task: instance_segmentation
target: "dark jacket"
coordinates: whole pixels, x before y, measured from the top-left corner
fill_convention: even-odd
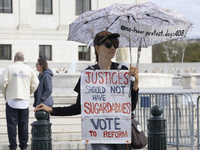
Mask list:
[[[40,74],[38,78],[39,78],[39,84],[37,89],[34,94],[35,101],[34,102],[33,106],[35,107],[41,103],[42,103],[48,106],[52,107],[54,103],[53,100],[52,95],[51,97],[52,89],[52,80],[53,72],[49,69],[46,70],[41,73],[43,74]]]
[[[79,80],[74,89],[78,94],[76,103],[71,105],[72,106],[64,107],[53,107],[53,111],[51,115],[54,116],[66,116],[77,115],[81,113],[81,104],[80,99],[81,95],[80,88],[80,77]],[[136,91],[133,90],[133,88],[130,89],[132,89],[131,93],[132,109],[133,110],[135,110],[137,102],[138,102],[138,90]],[[113,62],[111,66],[111,70],[117,70],[119,64]],[[99,70],[100,69],[98,65],[98,64],[94,65],[91,67],[89,67],[85,70],[92,70],[93,67],[95,70]],[[125,66],[123,66],[122,65],[121,70],[127,70],[129,69]]]

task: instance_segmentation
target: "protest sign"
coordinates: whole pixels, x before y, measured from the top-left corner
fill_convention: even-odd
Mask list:
[[[81,74],[81,106],[82,128],[82,139],[84,142],[88,141],[91,143],[128,143],[131,139],[131,99],[128,95],[130,87],[129,74],[127,71],[96,70],[94,71],[88,70],[84,70]]]
[[[185,37],[186,32],[185,30],[187,26],[187,24],[180,26],[158,26],[146,25],[138,23],[130,23],[127,21],[120,20],[119,22],[118,29],[118,33],[120,34],[133,36],[137,37],[154,38],[166,38],[164,39],[173,38],[178,38]]]

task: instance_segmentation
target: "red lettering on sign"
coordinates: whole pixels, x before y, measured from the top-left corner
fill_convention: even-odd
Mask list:
[[[84,105],[84,112],[87,114],[92,114],[109,113],[117,113],[130,114],[131,112],[131,103],[127,102],[128,103],[113,103],[105,102],[101,103],[89,102],[85,102]]]
[[[129,73],[127,72],[123,73],[125,72],[85,72],[85,73],[87,76],[85,80],[86,83],[88,83],[92,82],[94,84],[104,84],[102,83],[109,84],[123,84],[127,85],[129,82]]]
[[[103,133],[103,137],[108,138],[121,138],[128,137],[128,135],[127,131],[104,131]]]

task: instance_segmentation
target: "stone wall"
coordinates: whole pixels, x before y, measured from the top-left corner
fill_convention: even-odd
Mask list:
[[[140,64],[139,69],[139,74],[140,80],[139,87],[143,88],[143,87],[147,88],[152,87],[156,88],[160,87],[167,88],[174,86],[183,86],[183,84],[186,89],[189,88],[196,88],[196,85],[200,85],[200,68],[198,63],[153,63],[149,64]],[[68,93],[73,92],[73,89],[77,82],[80,76],[81,70],[83,70],[90,65],[93,63],[58,63],[49,62],[49,68],[51,68],[54,73],[53,81],[53,85],[57,92],[54,92],[58,94],[61,90],[62,96],[63,91]],[[2,72],[3,68],[12,63],[1,63],[0,66],[0,73]],[[26,63],[35,69],[35,70],[37,74],[37,72],[35,68],[35,63]],[[192,76],[191,81],[185,79],[189,77],[190,77]]]

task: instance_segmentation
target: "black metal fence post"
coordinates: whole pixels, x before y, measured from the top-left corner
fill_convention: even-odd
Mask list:
[[[154,116],[148,119],[148,150],[166,150],[166,133],[165,129],[166,125],[165,126],[166,119],[161,117],[163,110],[160,106],[156,105],[151,108],[151,114]]]
[[[31,150],[52,150],[52,146],[51,129],[51,125],[52,125],[49,121],[45,120],[47,118],[48,114],[47,112],[43,111],[39,111],[35,113],[35,118],[36,116],[37,121],[35,121],[31,124],[32,128],[31,132],[32,136],[31,141]]]

